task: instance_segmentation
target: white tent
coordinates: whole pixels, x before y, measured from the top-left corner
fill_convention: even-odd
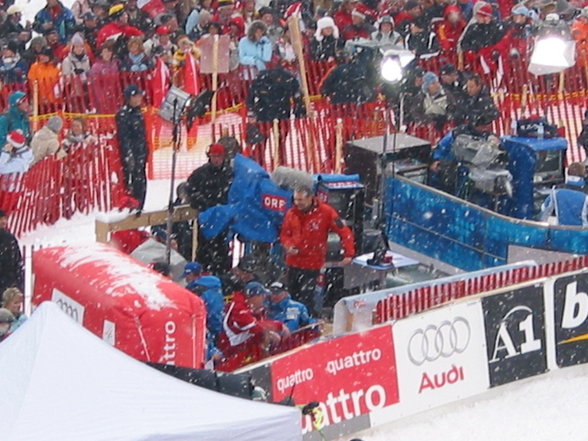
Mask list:
[[[162,373],[135,360],[107,344],[73,321],[53,303],[44,302],[27,322],[0,345],[0,439],[8,441],[129,441],[133,440],[150,441],[301,441],[300,412],[293,408],[254,402],[221,394],[191,385]]]

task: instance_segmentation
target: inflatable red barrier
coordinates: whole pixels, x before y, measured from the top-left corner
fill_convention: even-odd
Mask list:
[[[140,360],[200,369],[204,363],[205,341],[205,307],[202,300],[179,285],[153,271],[126,255],[104,244],[83,247],[55,247],[38,250],[33,257],[34,285],[33,305],[37,306],[44,301],[53,301],[77,321],[92,332],[127,354]]]

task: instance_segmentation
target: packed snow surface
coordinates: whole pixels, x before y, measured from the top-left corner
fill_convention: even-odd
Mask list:
[[[462,403],[444,406],[400,421],[395,422],[356,436],[364,441],[552,441],[587,441],[588,434],[588,366],[584,365],[560,370],[495,389],[484,395],[475,397]]]

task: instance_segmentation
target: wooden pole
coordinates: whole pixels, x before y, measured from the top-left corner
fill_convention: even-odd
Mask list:
[[[298,61],[300,74],[301,84],[308,121],[312,123],[313,112],[309,92],[306,71],[305,59],[303,53],[302,37],[299,25],[299,19],[294,15],[288,19],[288,27],[290,31],[293,47]],[[311,162],[313,171],[318,172],[320,167],[320,159],[319,154],[314,136],[316,136],[312,127],[309,131],[309,144],[305,146],[305,152],[307,157]]]
[[[274,141],[272,156],[273,164],[273,171],[280,165],[280,142],[279,123],[279,119],[274,119],[272,129]]]
[[[212,86],[213,94],[211,106],[211,122],[214,123],[216,118],[217,104],[217,99],[216,95],[218,86],[218,66],[219,44],[219,36],[214,34],[213,45],[213,65],[212,82]]]
[[[335,173],[339,174],[342,172],[343,140],[343,122],[341,118],[337,118],[336,128],[335,161],[335,165],[334,169]]]
[[[38,82],[36,79],[33,84],[33,128],[33,132],[36,132],[38,130],[39,120],[38,122],[39,110],[39,87]]]

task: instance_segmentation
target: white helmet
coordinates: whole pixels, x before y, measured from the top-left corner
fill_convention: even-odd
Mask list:
[[[16,5],[11,5],[7,10],[7,15],[11,15],[19,13],[22,13],[22,8]]]

